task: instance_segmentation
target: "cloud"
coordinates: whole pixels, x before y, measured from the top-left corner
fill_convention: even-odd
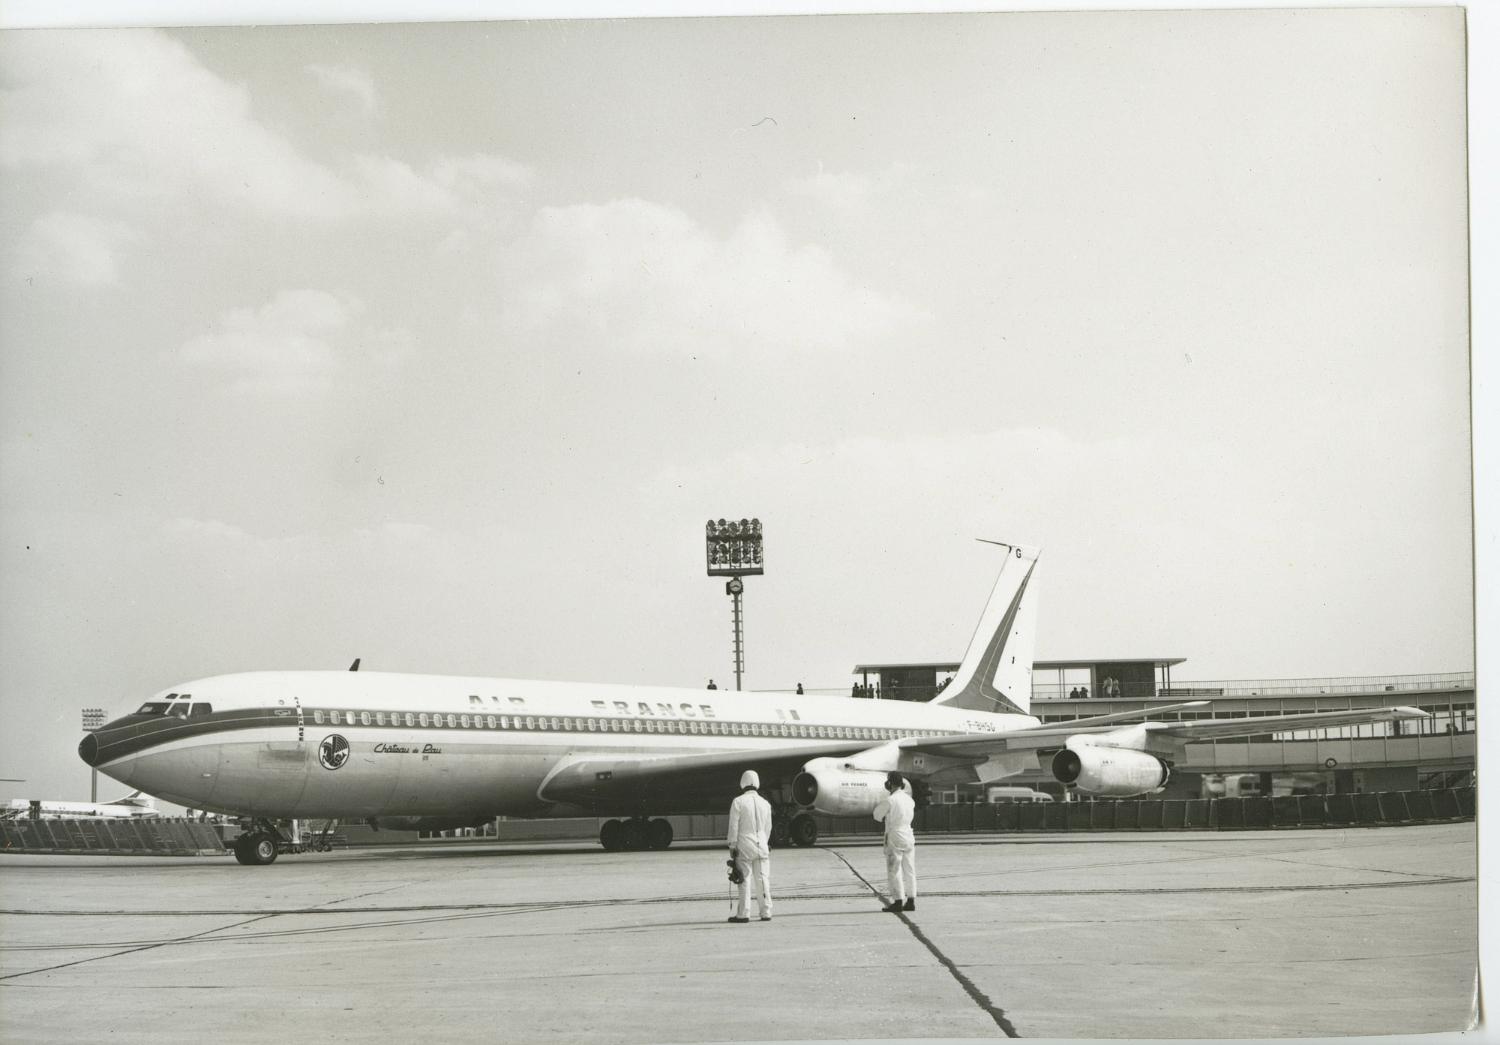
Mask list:
[[[305,69],[320,85],[332,93],[349,96],[357,102],[366,118],[373,116],[378,112],[380,103],[375,84],[367,72],[351,66],[340,65],[308,64]]]
[[[207,544],[221,544],[225,543],[244,544],[254,540],[246,530],[218,520],[206,520],[184,517],[179,517],[166,521],[162,526],[163,535],[172,540],[201,542]]]
[[[431,173],[436,180],[465,198],[477,198],[496,190],[524,188],[533,182],[534,172],[524,164],[491,154],[473,154],[466,156],[450,156],[439,159],[432,166]]]
[[[282,394],[299,394],[323,390],[333,382],[342,363],[335,341],[361,309],[357,301],[341,299],[319,290],[284,291],[260,308],[235,308],[222,316],[215,331],[190,339],[180,350],[181,361],[223,374],[234,390]]]
[[[631,352],[725,356],[741,350],[786,352],[844,350],[890,335],[921,316],[910,304],[854,282],[819,246],[792,244],[776,220],[764,211],[750,214],[722,238],[672,207],[629,198],[607,204],[541,208],[525,233],[508,247],[500,265],[507,320],[523,335],[585,336]]]
[[[9,267],[13,278],[26,281],[51,280],[88,287],[106,286],[116,283],[119,277],[117,254],[121,245],[138,237],[138,233],[123,223],[65,211],[53,211],[35,220],[19,238],[10,254]]]
[[[308,159],[288,138],[255,119],[251,95],[244,86],[226,82],[204,67],[184,45],[163,32],[144,30],[12,33],[0,40],[0,64],[7,72],[0,98],[6,117],[0,124],[0,169],[44,171],[50,179],[79,185],[94,198],[132,204],[151,203],[177,211],[195,203],[252,217],[328,221],[377,215],[425,215],[479,204],[499,185],[525,182],[525,168],[498,157],[435,158],[425,171],[394,157],[363,154],[339,169]],[[354,70],[317,66],[327,82],[373,98],[374,86]]]
[[[810,199],[828,209],[848,217],[861,217],[873,214],[888,204],[893,195],[911,192],[916,171],[910,164],[898,163],[874,173],[844,172],[835,173],[823,170],[821,166],[817,174],[804,178],[790,180],[786,186],[791,194]]]
[[[7,118],[0,130],[0,166],[60,169],[78,175],[93,191],[125,197],[180,201],[195,198],[241,205],[255,212],[300,217],[325,216],[350,207],[350,187],[329,170],[303,157],[285,140],[253,120],[248,91],[225,82],[202,67],[180,43],[156,31],[12,34],[3,49],[10,69],[4,99]]]

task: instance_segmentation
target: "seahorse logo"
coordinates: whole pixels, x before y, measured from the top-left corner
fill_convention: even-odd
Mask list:
[[[325,769],[336,770],[342,767],[348,759],[350,754],[350,743],[342,736],[335,733],[324,738],[319,747],[319,762]]]

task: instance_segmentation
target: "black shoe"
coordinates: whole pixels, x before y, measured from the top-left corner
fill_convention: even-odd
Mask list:
[[[903,909],[903,906],[901,902],[897,901],[887,905],[882,908],[883,911],[891,913],[901,913]]]
[[[905,911],[912,911],[916,910],[914,898],[910,898],[906,900],[902,909]]]
[[[749,923],[749,917],[737,917],[732,916],[727,919],[728,923]]]

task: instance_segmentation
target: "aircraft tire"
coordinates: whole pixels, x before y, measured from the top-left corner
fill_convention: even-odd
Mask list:
[[[275,838],[267,832],[254,832],[241,838],[237,844],[236,856],[242,848],[245,856],[242,862],[252,865],[260,866],[272,864],[278,856],[278,846]]]
[[[774,848],[785,848],[789,843],[789,821],[784,817],[773,817],[773,821],[770,839],[770,845]]]
[[[663,818],[650,819],[646,827],[646,839],[648,847],[653,850],[664,850],[670,847],[674,836],[673,828],[670,822]]]
[[[253,863],[253,857],[248,844],[249,835],[240,835],[230,844],[237,862],[243,865],[249,865]]]
[[[795,845],[801,847],[810,847],[816,843],[818,835],[818,827],[816,821],[812,815],[805,813],[801,813],[793,818],[789,826],[789,834],[791,842]]]
[[[600,843],[605,850],[612,852],[621,850],[624,846],[624,825],[618,819],[609,819],[600,827]]]
[[[647,848],[647,837],[644,818],[632,818],[623,822],[623,848],[629,851],[640,851]]]

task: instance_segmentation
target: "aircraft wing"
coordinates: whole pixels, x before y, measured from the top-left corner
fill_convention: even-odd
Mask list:
[[[603,814],[631,814],[646,808],[658,813],[698,811],[712,801],[729,801],[738,791],[739,774],[749,768],[759,772],[764,787],[791,780],[810,759],[847,756],[858,766],[861,753],[895,748],[906,756],[899,761],[906,771],[920,777],[962,765],[988,763],[999,777],[1033,764],[1038,750],[1061,748],[1070,736],[1131,732],[1130,742],[1119,745],[1177,755],[1183,745],[1197,741],[1371,722],[1430,717],[1415,707],[1397,707],[1256,717],[1177,721],[1124,722],[1203,701],[1136,712],[1113,714],[1000,733],[933,735],[874,744],[861,741],[825,742],[764,751],[742,750],[673,755],[582,755],[561,761],[537,791],[540,800],[582,806]]]
[[[1129,717],[1141,718],[1168,709],[1160,708],[1147,712],[1055,723],[1023,730],[992,734],[969,734],[908,738],[896,742],[900,747],[928,754],[960,758],[1061,746],[1069,736],[1105,734],[1118,729],[1141,730],[1149,741],[1170,745],[1313,728],[1430,717],[1428,713],[1409,706],[1354,710],[1302,713],[1272,716],[1174,721],[1144,721],[1129,726],[1104,722]]]

